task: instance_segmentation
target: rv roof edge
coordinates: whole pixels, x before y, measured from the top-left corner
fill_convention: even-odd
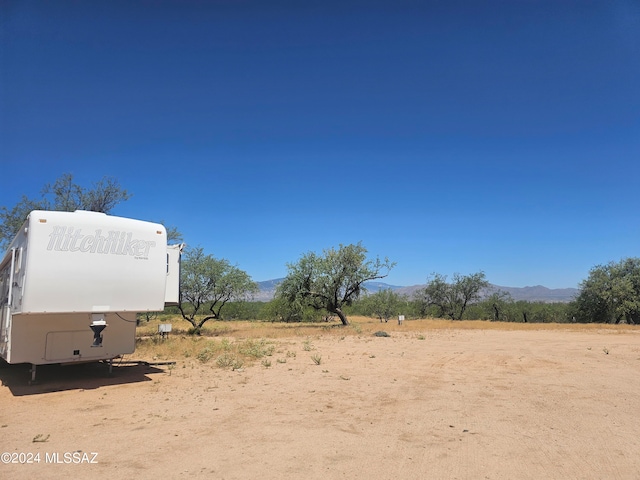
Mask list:
[[[107,214],[103,212],[99,212],[87,210],[82,210],[78,209],[79,210],[75,210],[73,213],[87,214],[98,215],[104,215],[106,216]]]

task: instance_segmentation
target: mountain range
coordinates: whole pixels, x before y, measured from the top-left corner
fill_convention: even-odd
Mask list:
[[[515,301],[524,300],[524,301],[549,303],[555,302],[566,303],[572,301],[580,291],[575,288],[569,288],[551,289],[541,285],[521,287],[514,287],[500,286],[492,284],[485,294],[489,294],[494,291],[499,290],[508,293]],[[389,289],[401,295],[405,295],[411,297],[418,290],[425,287],[427,285],[400,286],[392,285],[381,282],[369,282],[365,283],[368,293],[375,293],[381,290]],[[254,296],[254,301],[268,301],[272,299],[275,293],[278,284],[282,282],[284,278],[281,278],[258,282],[259,293]]]

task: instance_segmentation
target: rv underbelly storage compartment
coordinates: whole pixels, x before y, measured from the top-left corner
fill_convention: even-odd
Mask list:
[[[166,303],[173,303],[178,299],[180,253],[183,246],[167,246],[166,229],[160,224],[86,211],[67,212],[37,211],[31,212],[0,263],[0,356],[10,363],[27,363],[38,364],[107,360],[134,352],[136,316],[139,312],[162,311]]]

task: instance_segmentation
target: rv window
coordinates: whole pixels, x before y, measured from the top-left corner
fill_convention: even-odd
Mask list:
[[[8,303],[9,279],[9,265],[6,265],[0,272],[0,305],[4,305]]]
[[[18,252],[18,257],[15,263],[15,266],[14,273],[18,273],[20,271],[21,267],[23,252],[23,247],[21,247]]]

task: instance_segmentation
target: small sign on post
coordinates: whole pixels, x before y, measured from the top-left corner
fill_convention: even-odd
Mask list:
[[[401,325],[405,318],[404,315],[399,315],[398,318],[398,324]]]
[[[165,338],[172,329],[172,324],[159,324],[158,327],[158,332],[163,339]]]

